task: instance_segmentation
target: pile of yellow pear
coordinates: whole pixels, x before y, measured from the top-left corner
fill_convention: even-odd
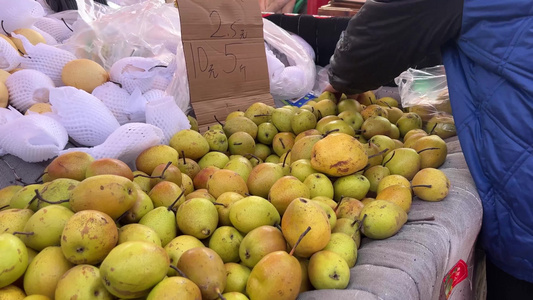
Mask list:
[[[192,128],[175,133],[168,145],[151,146],[137,155],[134,168],[115,158],[95,158],[84,152],[69,152],[55,158],[47,165],[40,182],[7,186],[0,190],[0,271],[0,299],[228,299],[296,299],[300,293],[315,289],[343,289],[348,287],[362,236],[372,239],[385,239],[397,233],[408,220],[408,214],[413,200],[438,201],[445,199],[450,188],[449,179],[438,168],[445,162],[447,154],[446,138],[453,119],[423,120],[419,114],[401,110],[393,98],[376,99],[371,91],[352,99],[343,96],[339,101],[329,92],[299,108],[291,106],[275,108],[262,103],[253,103],[245,112],[236,111],[228,115],[223,124],[215,124],[202,133],[193,117],[189,118]]]

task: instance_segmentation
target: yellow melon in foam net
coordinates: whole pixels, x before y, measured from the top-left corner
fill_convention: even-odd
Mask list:
[[[0,107],[2,108],[6,108],[8,104],[9,95],[8,92],[6,85],[2,82],[0,80]]]
[[[69,62],[65,65],[62,71],[62,80],[65,85],[72,86],[90,93],[98,86],[108,81],[109,77],[108,73],[100,64],[88,59],[77,59]]]
[[[33,104],[26,112],[25,115],[28,115],[30,111],[33,112],[40,114],[46,113],[48,112],[52,112],[52,109],[50,104],[48,103],[35,103],[37,104]]]
[[[5,81],[7,80],[7,78],[12,74],[4,70],[0,69],[0,83],[4,83],[5,85]]]

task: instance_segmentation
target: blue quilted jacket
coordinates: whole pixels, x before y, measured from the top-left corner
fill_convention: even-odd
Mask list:
[[[483,203],[484,213],[480,241],[490,260],[501,269],[520,279],[533,282],[533,2],[529,0],[463,0],[405,0],[401,1],[383,0],[367,1],[362,10],[353,18],[339,41],[334,55],[331,60],[330,82],[337,90],[349,93],[357,93],[376,88],[388,82],[409,67],[417,67],[427,54],[441,50],[446,71],[451,102],[458,134],[465,157]]]

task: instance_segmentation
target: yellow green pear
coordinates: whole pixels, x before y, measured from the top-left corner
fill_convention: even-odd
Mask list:
[[[4,233],[23,232],[26,223],[34,213],[31,209],[24,209],[13,208],[0,211],[0,232]]]
[[[244,116],[237,116],[226,121],[223,127],[223,129],[227,137],[229,137],[237,132],[246,132],[254,139],[256,138],[258,130],[258,126],[253,121],[248,118]]]
[[[333,208],[330,206],[325,202],[315,200],[311,200],[313,201],[317,204],[325,211],[329,222],[331,230],[332,229],[335,227],[337,218],[336,214]]]
[[[350,269],[345,259],[340,255],[335,252],[327,250],[322,250],[312,255],[310,259],[308,269],[308,274],[312,285],[317,289],[345,289],[348,285],[350,278]]]
[[[169,258],[166,251],[163,248],[152,243],[140,241],[130,241],[116,246],[107,256],[100,265],[100,274],[105,287],[110,293],[117,297],[130,299],[147,295],[154,286],[158,283],[166,276],[169,264]]]
[[[29,205],[37,201],[35,198],[36,195],[35,190],[40,190],[43,185],[41,184],[30,184],[25,186],[19,190],[12,196],[9,204],[11,208],[17,208],[22,209],[27,207],[31,208]]]
[[[309,233],[311,227],[307,227],[300,235],[297,242],[293,245],[290,254],[285,250],[271,252],[265,256],[255,265],[250,274],[246,287],[246,293],[252,299],[264,300],[269,299],[291,300],[296,299],[299,293],[302,280],[302,270],[299,261],[293,255],[300,242],[304,239],[305,235]]]
[[[169,277],[164,279],[160,282],[151,290],[146,299],[149,300],[158,300],[162,299],[169,300],[202,300],[202,296],[201,292],[199,288],[195,283],[188,279],[183,277]]]
[[[359,220],[354,220],[346,218],[340,218],[339,220],[338,218],[336,225],[332,230],[332,234],[335,233],[343,233],[349,236],[355,241],[357,248],[359,248],[361,240],[361,235],[359,229]]]
[[[209,237],[216,230],[218,223],[218,212],[216,209],[214,204],[209,200],[202,198],[193,198],[186,201],[181,205],[178,208],[176,215],[176,219],[179,230],[185,234],[191,235],[199,239],[203,239]]]
[[[239,251],[238,251],[240,258],[242,264],[250,268],[252,268],[265,256],[269,253],[286,249],[286,242],[280,230],[272,226],[266,225],[254,229],[247,234],[245,236],[240,244]]]
[[[410,182],[404,177],[400,175],[389,175],[385,177],[378,183],[377,191],[376,192],[378,193],[384,189],[390,186],[398,184],[402,185],[406,187],[410,188],[411,186]]]
[[[314,253],[324,248],[330,240],[331,230],[326,212],[316,203],[311,200],[303,198],[298,198],[290,203],[285,212],[281,221],[281,226],[283,235],[291,247],[295,245],[301,233],[305,231],[307,227],[311,227],[310,231],[295,249],[295,255],[302,257],[309,257]]]
[[[185,197],[183,191],[180,186],[173,182],[169,181],[163,181],[158,183],[152,188],[148,194],[148,197],[152,200],[154,207],[158,207],[162,206],[167,207],[171,206],[172,209],[175,209],[185,201]],[[177,202],[175,200],[179,198]]]
[[[139,224],[133,223],[135,224],[130,224],[122,226],[118,229],[118,245],[128,241],[144,241],[153,243],[161,247],[161,240],[155,231],[151,228],[145,225]]]
[[[58,178],[44,184],[39,191],[42,198],[48,202],[38,199],[31,204],[31,208],[35,210],[51,205],[54,203],[70,208],[69,199],[70,193],[80,182],[76,180],[67,178]]]
[[[369,160],[360,142],[353,137],[343,133],[332,133],[314,144],[311,155],[311,164],[314,169],[327,175],[334,176],[343,176],[351,174],[364,168]]]
[[[12,33],[24,36],[32,45],[36,45],[40,43],[46,44],[46,41],[44,37],[37,31],[33,29],[29,28],[21,28],[14,30]],[[10,37],[12,41],[16,46],[23,54],[27,54],[22,42],[20,39],[14,37]]]
[[[246,288],[246,284],[248,280],[251,271],[252,270],[242,264],[237,263],[233,263],[225,263],[226,274],[227,274],[226,286],[224,290],[224,293],[234,292],[245,293]]]
[[[23,300],[26,296],[26,295],[23,290],[18,287],[14,285],[8,285],[8,286],[1,288],[0,289],[0,299],[3,300]]]
[[[101,278],[100,271],[97,267],[91,265],[81,264],[70,269],[59,279],[55,293],[55,300],[85,299],[106,300],[110,300],[114,298],[105,288]]]
[[[352,237],[344,233],[337,232],[331,234],[331,238],[329,242],[323,250],[328,250],[336,253],[340,255],[347,263],[350,268],[354,266],[357,260],[357,244]]]
[[[359,219],[362,223],[361,229],[363,234],[368,237],[374,239],[385,239],[397,233],[405,223],[407,220],[407,214],[403,208],[392,202],[381,200],[375,200],[364,206],[360,214]]]
[[[445,173],[438,169],[432,168],[426,168],[419,171],[414,177],[411,183],[414,194],[419,198],[426,201],[441,201],[448,195],[450,187],[450,182],[448,178]]]
[[[29,233],[34,233],[30,235],[25,235],[21,238],[27,246],[37,251],[40,251],[45,248],[51,246],[59,246],[62,233],[65,226],[68,221],[74,214],[71,210],[59,205],[51,205],[38,210],[32,215],[26,223],[23,231]]]
[[[10,185],[0,189],[0,211],[8,208],[12,197],[17,192],[23,188],[23,186],[17,185]]]
[[[186,129],[180,131],[173,135],[170,140],[169,145],[173,148],[179,153],[183,153],[184,157],[190,158],[195,160],[200,158],[206,154],[210,149],[209,145],[206,139],[198,132],[191,129]]]
[[[114,221],[107,214],[94,210],[86,210],[77,213],[70,217],[64,227],[61,238],[61,251],[68,261],[77,264],[96,264],[102,261],[106,256],[115,246],[118,240],[118,231]]]
[[[44,249],[38,253],[29,265],[24,275],[24,289],[27,295],[40,294],[48,297],[52,299],[54,298],[56,287],[60,279],[73,265],[64,256],[60,247],[52,246]]]
[[[0,288],[4,288],[14,282],[25,273],[28,263],[28,254],[27,249],[23,242],[16,236],[10,233],[0,233],[0,253],[2,253],[2,258],[0,261],[0,278]]]
[[[281,165],[273,163],[262,163],[252,168],[247,180],[247,184],[250,194],[257,196],[267,198],[270,189],[275,182],[280,178],[284,176],[283,169]]]
[[[129,209],[125,215],[121,220],[125,223],[135,223],[139,222],[141,218],[154,208],[154,205],[151,199],[146,192],[144,192],[141,188],[137,187],[137,199],[134,205]]]
[[[209,238],[208,247],[216,252],[220,257],[224,263],[233,262],[237,262],[240,260],[239,253],[239,248],[243,239],[242,235],[238,230],[231,226],[222,226],[217,228]]]
[[[84,152],[78,151],[74,151],[72,152],[68,152],[57,157],[53,159],[47,167],[47,175],[51,179],[64,178],[68,178],[80,181],[85,180],[87,167],[95,160],[91,155]]]
[[[176,217],[173,211],[166,207],[161,206],[153,209],[143,216],[139,222],[139,224],[143,224],[153,229],[157,234],[161,240],[161,244],[163,247],[173,239],[177,236],[177,230]]]
[[[414,149],[408,148],[398,148],[388,153],[383,159],[382,165],[388,168],[391,174],[401,175],[407,179],[407,180],[411,180],[414,176],[420,169],[420,156]]]
[[[412,146],[415,151],[420,155],[421,165],[421,169],[428,168],[438,168],[445,162],[447,154],[447,146],[445,141],[437,135],[432,135],[423,137],[416,141],[416,143]]]
[[[385,200],[394,203],[398,205],[407,213],[409,212],[411,207],[412,201],[412,197],[411,188],[400,184],[396,185],[392,185],[382,190],[376,195],[375,200]]]
[[[309,175],[304,179],[303,183],[309,188],[310,194],[310,198],[314,198],[318,196],[321,196],[329,198],[334,198],[334,188],[332,183],[330,179],[325,175],[321,173],[314,173]]]
[[[291,151],[291,158],[294,162],[300,159],[311,159],[311,156],[313,145],[317,142],[322,139],[322,135],[309,135],[311,136],[307,136],[303,137],[294,143],[294,144]]]
[[[115,220],[117,218],[133,207],[137,199],[137,190],[132,181],[124,177],[116,175],[97,175],[86,179],[81,182],[71,191],[70,198],[70,205],[73,211],[78,212],[84,210],[97,210],[105,213]]]
[[[181,255],[177,266],[185,275],[185,276],[198,285],[202,294],[202,299],[207,300],[213,300],[218,298],[222,293],[226,285],[226,270],[223,262],[219,255],[213,250],[205,247],[203,248],[193,248],[186,251]]]
[[[249,196],[238,201],[231,206],[229,215],[231,223],[236,229],[245,234],[262,225],[272,225],[279,224],[281,218],[279,213],[276,209],[274,205],[265,199],[257,196]]]
[[[237,292],[228,292],[221,295],[227,300],[249,300],[249,298],[245,295],[243,293]]]
[[[334,209],[338,218],[347,218],[353,220],[357,220],[364,206],[364,204],[359,200],[354,198],[348,197],[344,197],[338,202],[338,206]]]
[[[216,171],[207,181],[207,188],[210,194],[217,198],[222,194],[226,192],[235,192],[244,195],[248,193],[248,188],[246,183],[242,177],[237,173],[233,171],[229,170],[222,169]]]
[[[151,174],[150,184],[152,188],[160,182],[165,181],[169,181],[181,186],[182,182],[182,177],[181,170],[177,166],[170,163],[162,164],[155,167]]]
[[[193,248],[200,247],[205,247],[201,241],[195,237],[188,235],[180,235],[171,240],[164,248],[168,255],[170,260],[170,265],[176,267],[180,257],[186,251]],[[168,276],[174,276],[178,273],[170,266],[167,273]]]
[[[138,155],[135,161],[136,167],[138,171],[142,171],[146,174],[152,174],[152,173],[156,166],[170,162],[174,165],[178,166],[178,162],[179,156],[178,151],[172,147],[168,145],[155,145],[144,150]]]
[[[310,192],[308,187],[298,179],[293,176],[284,176],[276,181],[272,186],[270,190],[269,197],[270,202],[275,206],[278,211],[280,215],[283,215],[288,205],[295,199],[300,197],[303,198],[310,198]]]
[[[243,199],[244,197],[243,195],[233,192],[225,192],[219,196],[216,200],[217,206],[216,204],[217,213],[218,211],[219,226],[228,226],[232,225],[230,220],[229,213],[232,205],[239,200]]]

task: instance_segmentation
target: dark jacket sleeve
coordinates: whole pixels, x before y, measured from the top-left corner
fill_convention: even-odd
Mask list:
[[[347,28],[342,34],[339,40],[334,54],[331,58],[329,78],[331,84],[336,90],[349,94],[355,94],[370,90],[375,89],[391,81],[402,72],[411,67],[415,67],[430,54],[440,51],[440,47],[449,40],[457,37],[460,31],[463,5],[463,0],[368,0],[361,9],[350,21]]]
[[[75,10],[77,9],[77,5],[76,0],[46,0],[47,3],[53,11],[58,12],[66,10]],[[93,1],[102,4],[107,5],[107,0],[95,0]]]

